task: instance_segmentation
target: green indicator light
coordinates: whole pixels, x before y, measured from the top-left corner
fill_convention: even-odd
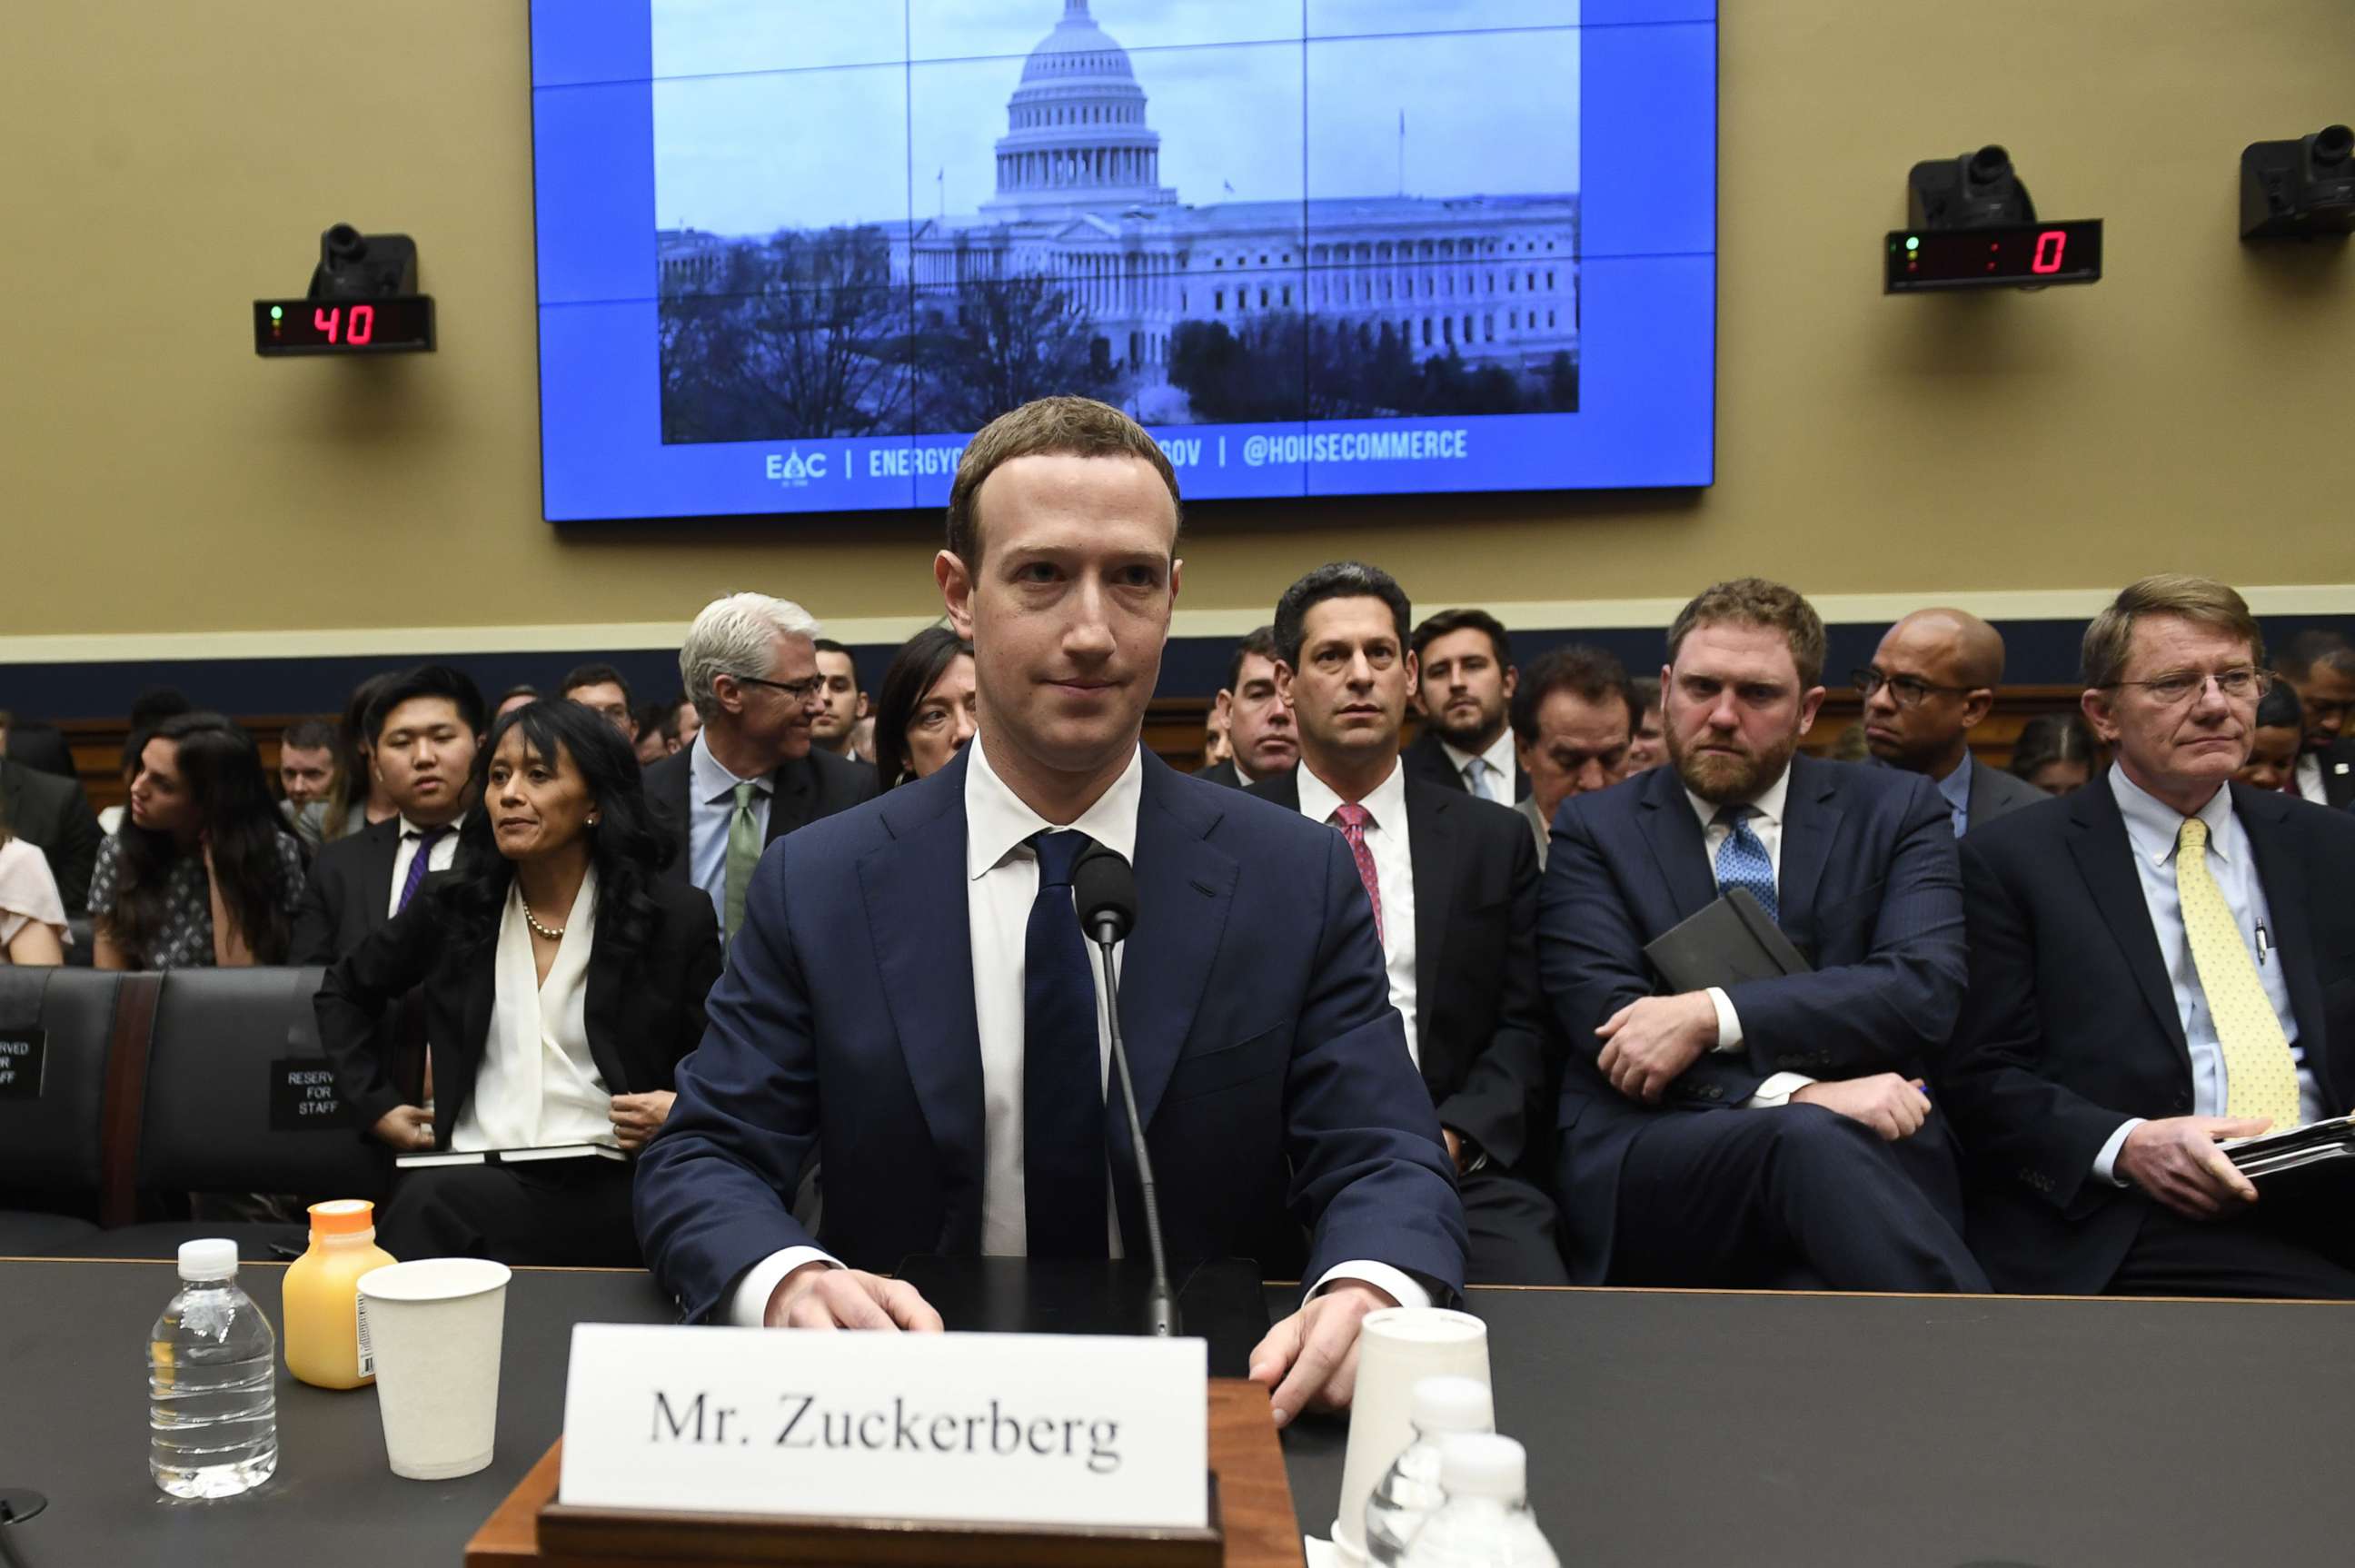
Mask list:
[[[282,307],[274,305],[271,307],[270,315],[272,321],[276,322],[282,319]]]
[[[1918,251],[1920,244],[1919,238],[1910,237],[1905,241],[1906,250],[1911,251]]]

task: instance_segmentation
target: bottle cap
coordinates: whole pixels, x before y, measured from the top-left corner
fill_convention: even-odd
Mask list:
[[[359,1200],[336,1200],[309,1205],[310,1233],[313,1238],[332,1235],[357,1234],[371,1231],[374,1226],[372,1201]]]
[[[1413,1384],[1412,1419],[1415,1430],[1428,1436],[1463,1433],[1487,1433],[1494,1430],[1493,1404],[1489,1386],[1469,1377],[1450,1375],[1423,1378]]]
[[[1476,1497],[1518,1502],[1526,1494],[1526,1456],[1522,1444],[1510,1438],[1487,1434],[1456,1434],[1443,1438],[1441,1447],[1441,1488],[1450,1497]]]
[[[217,1238],[191,1241],[181,1244],[178,1250],[178,1272],[183,1280],[196,1282],[235,1278],[238,1272],[239,1259],[236,1243],[232,1240]]]

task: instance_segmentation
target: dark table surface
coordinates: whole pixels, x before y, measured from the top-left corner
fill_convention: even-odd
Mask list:
[[[1538,1516],[1566,1563],[1922,1568],[2329,1563],[2350,1559],[2342,1421],[2335,1399],[2355,1372],[2355,1306],[1475,1289],[1469,1306],[1489,1322],[1499,1427],[1529,1444]],[[580,1321],[668,1322],[671,1306],[645,1275],[518,1270],[509,1295],[496,1462],[480,1475],[447,1482],[404,1482],[386,1468],[373,1393],[319,1392],[280,1376],[280,1469],[259,1492],[217,1503],[183,1502],[155,1491],[146,1473],[144,1336],[176,1284],[165,1264],[0,1261],[0,1491],[29,1487],[49,1497],[48,1511],[8,1532],[27,1568],[144,1564],[455,1568],[466,1541],[559,1432],[570,1326]],[[1345,1433],[1338,1421],[1307,1421],[1284,1439],[1303,1524],[1322,1535],[1337,1506]],[[243,1283],[277,1322],[280,1266],[247,1264]],[[1291,1292],[1271,1286],[1271,1310],[1286,1310]]]

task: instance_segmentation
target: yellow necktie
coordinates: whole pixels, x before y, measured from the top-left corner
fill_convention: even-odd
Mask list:
[[[2273,1132],[2286,1131],[2301,1124],[2299,1087],[2288,1042],[2224,896],[2206,864],[2208,828],[2203,819],[2187,818],[2179,831],[2175,874],[2184,930],[2223,1057],[2227,1088],[2226,1115],[2270,1118]]]

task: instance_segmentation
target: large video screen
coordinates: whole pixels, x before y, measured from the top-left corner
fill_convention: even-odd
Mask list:
[[[1713,0],[535,0],[531,12],[544,512],[552,522],[938,507],[966,438],[993,417],[1038,395],[1081,392],[1126,408],[1162,441],[1188,499],[1708,485],[1713,464],[1716,27]]]

